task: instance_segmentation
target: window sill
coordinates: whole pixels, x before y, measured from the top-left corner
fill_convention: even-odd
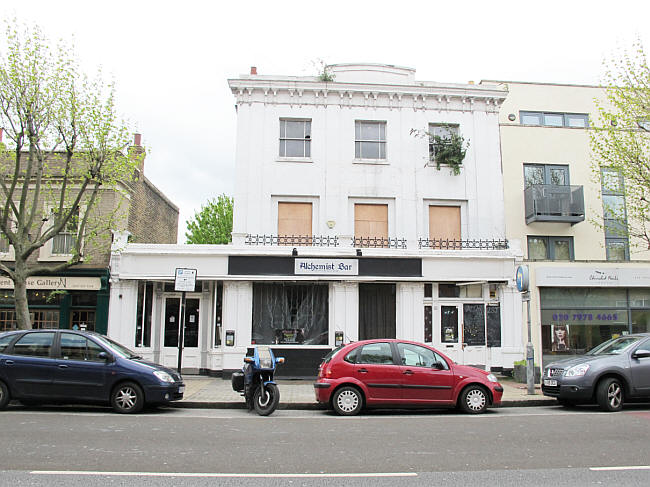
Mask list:
[[[390,164],[387,159],[353,159],[353,164],[361,164],[380,165],[390,165]]]
[[[287,162],[306,163],[313,163],[313,159],[309,158],[297,157],[278,157],[277,159],[276,157],[276,162]]]
[[[69,260],[74,256],[71,254],[65,254],[67,255],[60,254],[62,255],[57,255],[43,256],[36,259],[40,262],[64,262]]]

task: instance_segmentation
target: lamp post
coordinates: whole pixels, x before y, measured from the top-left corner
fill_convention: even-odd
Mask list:
[[[526,359],[527,394],[531,395],[535,395],[534,378],[534,348],[532,342],[531,315],[530,308],[529,273],[529,267],[522,265],[517,268],[516,278],[517,288],[522,294],[522,300],[526,302],[527,306],[527,334]]]

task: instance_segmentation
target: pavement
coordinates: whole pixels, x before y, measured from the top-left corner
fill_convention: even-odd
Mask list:
[[[245,408],[244,398],[232,389],[230,379],[193,375],[184,375],[183,377],[186,387],[183,400],[171,403],[173,407],[214,409]],[[278,409],[299,410],[324,409],[324,406],[316,402],[313,384],[314,380],[276,380],[280,391],[280,402]],[[531,395],[527,394],[527,385],[515,382],[509,378],[499,378],[504,390],[501,407],[541,406],[556,403],[555,399],[543,396],[539,384],[535,388],[535,394]]]

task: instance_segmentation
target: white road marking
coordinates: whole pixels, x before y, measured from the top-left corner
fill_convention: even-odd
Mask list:
[[[611,467],[590,467],[590,471],[615,471],[636,470],[650,470],[650,466],[613,466]]]
[[[406,472],[350,473],[341,473],[293,474],[289,473],[283,474],[267,474],[245,473],[203,473],[181,472],[112,472],[90,471],[31,471],[30,474],[39,475],[75,475],[98,476],[127,476],[131,477],[136,476],[140,477],[144,476],[149,477],[195,477],[218,478],[332,478],[397,477],[417,477],[418,473]]]

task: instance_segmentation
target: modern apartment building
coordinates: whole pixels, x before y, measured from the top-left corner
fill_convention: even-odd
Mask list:
[[[368,338],[404,338],[431,343],[456,361],[492,369],[511,368],[523,355],[520,295],[514,285],[516,259],[521,258],[521,248],[505,238],[504,192],[499,137],[499,110],[508,92],[498,86],[417,81],[414,69],[378,64],[331,65],[321,77],[260,75],[256,70],[228,81],[237,106],[236,185],[232,246],[170,246],[130,244],[113,254],[110,334],[122,342],[140,347],[142,354],[169,365],[177,364],[181,294],[174,290],[174,271],[179,267],[197,269],[196,293],[188,293],[182,369],[220,374],[240,368],[242,357],[253,344],[269,344],[288,361],[279,372],[295,376],[313,376],[322,357],[338,343]],[[431,135],[458,135],[470,143],[457,175],[450,166],[436,167],[437,147]]]
[[[590,130],[598,120],[595,100],[606,101],[601,87],[489,80],[482,82],[489,86],[496,84],[509,92],[501,108],[499,118],[505,199],[506,234],[508,239],[521,239],[525,264],[530,267],[532,332],[537,363],[550,361],[564,355],[582,353],[605,340],[617,335],[639,331],[650,331],[650,251],[639,247],[626,236],[625,225],[613,219],[613,209],[625,208],[624,181],[618,174],[607,168],[594,172],[590,144]]]

